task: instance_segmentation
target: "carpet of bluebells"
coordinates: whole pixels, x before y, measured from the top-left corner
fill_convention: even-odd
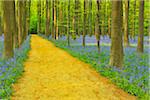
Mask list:
[[[145,45],[144,50],[145,50],[143,54],[138,54],[136,51],[137,36],[135,39],[130,40],[130,42],[132,46],[125,48],[124,49],[124,66],[121,68],[117,68],[114,66],[109,66],[110,45],[109,47],[109,45],[111,40],[106,36],[107,37],[101,37],[101,50],[100,55],[97,51],[97,48],[95,42],[96,42],[95,37],[86,37],[86,47],[83,47],[81,46],[82,42],[82,37],[80,37],[75,40],[71,40],[71,46],[69,47],[67,46],[67,42],[65,37],[62,37],[58,40],[54,40],[49,37],[47,39],[52,41],[55,45],[65,50],[71,54],[73,56],[78,58],[83,61],[92,65],[94,69],[102,75],[108,78],[114,83],[121,88],[125,90],[125,91],[138,97],[145,100],[148,99],[150,94],[149,93],[150,87],[149,83],[150,75],[149,70],[150,72],[149,59],[149,55],[150,51],[148,45],[149,47],[149,38],[147,37],[145,37],[144,44]],[[95,45],[90,45],[93,44]]]
[[[0,99],[7,98],[9,98],[12,92],[12,87],[11,89],[12,84],[16,82],[17,78],[19,78],[19,75],[20,77],[23,71],[23,63],[27,57],[27,54],[30,48],[30,35],[25,41],[21,47],[22,48],[16,49],[15,48],[15,52],[14,57],[8,60],[3,59],[3,53],[2,55],[4,46],[3,43],[4,45],[4,36],[2,36],[4,35],[0,36]]]

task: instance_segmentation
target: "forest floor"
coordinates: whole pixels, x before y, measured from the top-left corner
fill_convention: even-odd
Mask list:
[[[106,78],[102,77],[87,64],[73,57],[63,50],[56,47],[50,42],[36,35],[32,35],[31,40],[31,50],[28,55],[29,57],[24,64],[24,68],[25,72],[24,72],[22,77],[18,80],[18,82],[13,85],[13,88],[14,92],[11,98],[13,100],[134,100],[137,98],[125,92],[114,85]]]

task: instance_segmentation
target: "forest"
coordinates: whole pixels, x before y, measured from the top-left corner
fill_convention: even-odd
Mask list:
[[[59,100],[149,100],[150,96],[150,62],[149,58],[150,50],[150,41],[149,37],[150,33],[150,0],[2,0],[0,3],[0,99],[21,100],[52,100],[50,99]]]

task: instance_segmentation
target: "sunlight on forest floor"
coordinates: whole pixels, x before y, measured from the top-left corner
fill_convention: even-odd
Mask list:
[[[77,59],[69,55],[69,54],[62,50],[54,46],[53,44],[46,40],[36,35],[32,35],[31,40],[31,50],[29,53],[29,58],[25,63],[25,71],[23,75],[13,87],[14,88],[14,92],[11,100],[65,100],[116,100],[133,100],[136,98],[135,97],[128,94],[114,85],[107,79],[101,76],[95,71],[91,69],[89,65],[84,63]]]

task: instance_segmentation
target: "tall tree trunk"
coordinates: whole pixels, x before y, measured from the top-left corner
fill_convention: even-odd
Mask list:
[[[68,23],[67,28],[67,36],[68,46],[70,46],[70,0],[68,0],[68,18],[67,22],[68,20],[67,25]]]
[[[62,34],[62,27],[63,15],[63,9],[59,9],[59,25],[60,23],[59,33],[60,37]],[[61,7],[59,8],[62,8],[62,2],[60,2],[61,4],[60,3]]]
[[[14,6],[13,2],[15,1],[2,1],[3,5],[3,9],[4,13],[3,11],[4,25],[4,58],[7,59],[13,57],[14,53],[13,48],[13,33],[14,35],[13,31],[14,33],[13,29],[14,23],[13,22],[14,18],[12,18],[16,16],[12,16],[13,11],[14,13],[13,9],[14,11],[13,4]]]
[[[59,0],[55,0],[56,2],[56,40],[58,40],[59,36],[58,28],[58,24],[59,18],[58,20],[59,16],[58,18],[59,14],[58,12],[59,10],[59,5],[58,7],[59,3]]]
[[[13,31],[14,35],[13,36],[14,44],[14,48],[17,47],[18,47],[18,31],[16,17],[16,12],[15,1],[13,0],[13,5],[12,16],[14,16],[13,19],[13,23],[12,21],[13,25],[12,28],[13,26]]]
[[[54,0],[54,30],[55,40],[56,38],[56,25],[57,27],[56,18],[56,0]]]
[[[93,33],[92,30],[92,25],[91,27],[92,23],[92,0],[89,0],[89,12],[90,10],[89,15],[89,29],[90,35],[91,37]]]
[[[125,17],[124,22],[125,20],[124,25],[124,44],[125,46],[129,46],[129,26],[128,19],[129,21],[128,15],[129,17],[129,0],[125,0]]]
[[[37,24],[37,33],[40,34],[41,32],[41,0],[38,0],[37,5],[38,14],[37,12],[38,19]]]
[[[75,18],[74,19],[75,25],[74,29],[75,27],[75,34],[79,35],[78,34],[78,2],[80,1],[76,0],[75,1]]]
[[[132,33],[132,40],[135,36],[135,28],[136,16],[136,0],[134,0],[134,5],[133,16],[133,20]]]
[[[110,7],[111,9],[110,4],[111,6],[110,2],[112,1],[108,1],[109,3],[108,11],[109,9],[108,16],[108,33],[110,39],[111,37],[111,12]]]
[[[55,29],[54,22],[54,18],[55,14],[54,16],[55,8],[55,3],[54,5],[55,1],[56,0],[53,0],[52,3],[52,38],[55,38]]]
[[[100,53],[100,36],[101,32],[100,21],[100,0],[97,0],[97,10],[96,14],[95,27],[95,34],[97,42],[98,53]]]
[[[87,30],[86,32],[87,28],[86,30],[86,0],[84,0],[84,17],[83,28],[83,32],[82,36],[83,36],[82,42],[82,46],[85,47],[85,39]]]
[[[2,35],[2,17],[1,16],[2,16],[2,13],[1,10],[0,10],[0,37]],[[1,5],[0,5],[1,6]],[[1,8],[0,9],[1,9]]]
[[[50,35],[50,13],[49,4],[49,0],[46,0],[46,24],[45,35],[48,36]]]
[[[137,48],[137,52],[142,53],[144,52],[144,45],[143,40],[144,38],[143,34],[144,36],[144,0],[140,0],[139,14],[139,28],[138,41]]]
[[[124,66],[123,65],[123,51],[122,40],[121,25],[121,1],[117,1],[113,0],[112,3],[112,26],[111,41],[111,49],[110,58],[110,62],[109,62],[111,66],[120,67]]]
[[[31,0],[27,1],[26,2],[26,33],[28,36],[29,32],[30,26],[29,28],[30,24],[30,10]]]
[[[20,47],[23,41],[23,14],[22,16],[23,8],[23,2],[22,1],[18,1],[18,35],[19,47]]]
[[[23,25],[22,23],[23,27],[23,42],[25,40],[27,36],[26,29],[26,24],[27,20],[26,19],[27,15],[26,2],[28,2],[24,0],[23,2],[22,0],[23,4],[23,10],[22,15],[23,13],[22,17],[23,15],[23,21],[22,19],[23,23]]]

